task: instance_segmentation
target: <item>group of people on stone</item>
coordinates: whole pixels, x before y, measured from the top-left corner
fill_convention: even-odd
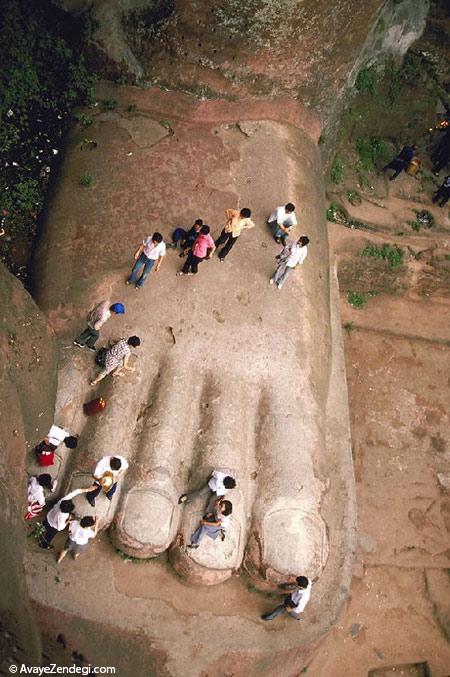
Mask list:
[[[251,210],[245,207],[240,210],[232,209],[225,210],[226,222],[218,238],[214,241],[211,235],[210,226],[204,224],[202,219],[197,219],[189,230],[182,228],[176,228],[172,235],[172,244],[166,245],[161,234],[157,231],[145,239],[135,253],[135,262],[125,284],[134,284],[136,289],[141,288],[153,268],[156,273],[160,268],[168,246],[177,249],[179,245],[181,249],[180,257],[186,257],[186,261],[177,276],[197,274],[199,264],[211,258],[217,248],[221,247],[218,253],[219,261],[223,263],[240,236],[243,230],[250,229],[255,226],[251,218]],[[288,237],[292,229],[297,223],[295,207],[292,203],[277,207],[267,221],[271,228],[276,242],[283,245],[283,251],[276,257],[279,265],[269,280],[281,289],[289,273],[306,258],[309,239],[305,235],[294,241],[289,241]]]
[[[93,470],[93,482],[90,486],[71,491],[52,506],[43,520],[39,545],[45,549],[52,548],[52,542],[57,533],[69,528],[66,542],[58,557],[59,563],[70,551],[75,559],[96,535],[98,528],[98,516],[88,515],[76,518],[74,498],[82,494],[91,507],[96,507],[96,499],[102,492],[110,502],[117,489],[118,476],[128,468],[128,462],[124,457],[116,455],[103,457]],[[181,248],[180,257],[187,257],[179,275],[197,274],[200,262],[211,257],[217,247],[221,247],[218,258],[222,263],[244,230],[254,227],[249,208],[239,210],[229,209],[225,211],[226,223],[215,243],[210,234],[210,228],[198,218],[189,231],[177,227],[172,236],[172,248]],[[205,499],[206,510],[187,547],[196,550],[205,536],[214,540],[219,536],[224,540],[233,510],[232,502],[224,496],[237,485],[232,476],[215,469],[206,485],[197,491],[180,495],[179,504],[187,503],[197,498]],[[275,241],[284,247],[277,257],[278,265],[269,282],[281,289],[289,273],[306,259],[308,239],[305,235],[295,241],[287,240],[291,230],[297,223],[294,204],[290,203],[275,209],[268,220]],[[166,246],[160,233],[156,232],[145,239],[135,253],[135,263],[126,282],[140,288],[153,268],[157,272],[166,253]],[[123,369],[134,371],[128,364],[132,349],[140,345],[140,337],[132,336],[127,339],[122,338],[97,352],[96,361],[103,369],[90,383],[93,387],[110,373],[114,376],[120,375]],[[113,314],[120,315],[125,313],[124,303],[113,303],[103,300],[88,313],[86,328],[73,341],[74,345],[95,352],[101,328]],[[78,439],[54,424],[46,437],[34,449],[38,465],[48,468],[54,464],[56,450],[61,444],[70,450],[77,447]],[[43,511],[48,494],[55,492],[56,482],[48,472],[29,478],[28,489],[28,507],[25,519],[32,519]],[[262,619],[270,620],[285,611],[297,619],[309,599],[311,581],[303,576],[299,576],[292,590],[283,604]]]

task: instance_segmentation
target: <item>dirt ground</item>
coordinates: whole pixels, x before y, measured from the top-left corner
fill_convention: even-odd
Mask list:
[[[358,546],[350,596],[345,610],[306,671],[315,677],[332,677],[369,675],[396,675],[430,674],[434,677],[445,677],[450,674],[450,493],[450,454],[448,445],[450,328],[448,322],[449,301],[447,293],[448,272],[441,270],[433,294],[424,293],[419,280],[433,269],[433,250],[443,259],[450,253],[448,213],[427,203],[421,205],[435,214],[438,227],[413,235],[393,236],[412,205],[408,197],[416,192],[414,180],[404,175],[393,185],[378,179],[378,207],[365,201],[356,209],[347,204],[353,217],[379,225],[376,233],[363,232],[329,223],[330,248],[340,261],[361,268],[358,252],[366,245],[397,244],[407,252],[404,265],[394,272],[403,282],[396,293],[383,293],[382,283],[393,274],[384,277],[377,272],[381,290],[363,309],[355,309],[347,302],[346,289],[341,287],[341,314],[346,336],[345,347],[358,508]]]

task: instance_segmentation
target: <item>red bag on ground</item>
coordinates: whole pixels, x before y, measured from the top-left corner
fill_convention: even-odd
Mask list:
[[[106,401],[101,397],[93,400],[83,405],[83,408],[85,415],[90,416],[94,415],[102,411],[106,406]]]

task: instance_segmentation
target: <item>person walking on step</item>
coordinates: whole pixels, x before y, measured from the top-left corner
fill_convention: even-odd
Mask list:
[[[140,289],[154,266],[154,272],[157,273],[161,267],[162,261],[166,253],[166,246],[163,240],[163,236],[159,232],[155,232],[151,237],[147,237],[135,253],[135,262],[130,275],[125,284],[135,284],[135,289]],[[138,274],[142,268],[142,274],[138,280]]]
[[[275,241],[279,244],[286,246],[288,237],[292,229],[297,223],[297,219],[295,213],[295,207],[293,203],[288,203],[284,206],[280,206],[275,209],[269,217],[268,224],[272,231]]]
[[[221,262],[224,262],[224,260],[234,245],[244,229],[250,229],[255,227],[255,225],[251,219],[251,210],[248,208],[244,208],[239,211],[232,209],[225,209],[226,223],[219,237],[215,243],[216,247],[223,246],[218,255]]]
[[[116,456],[104,456],[97,464],[93,474],[94,484],[87,489],[86,498],[91,506],[95,508],[95,500],[102,490],[103,490],[108,500],[111,501],[117,489],[117,481],[121,473],[125,472],[129,466],[128,461],[122,456],[118,455]]]
[[[405,145],[397,156],[389,163],[383,168],[383,172],[389,169],[394,169],[394,174],[388,179],[392,182],[401,172],[406,170],[415,156],[416,155],[417,147],[416,145],[409,146]]]
[[[85,550],[89,542],[89,540],[95,538],[98,528],[98,520],[96,516],[85,516],[78,520],[71,520],[69,524],[69,534],[63,549],[60,553],[57,559],[58,564],[62,561],[69,551],[72,552],[73,558],[77,559],[81,553]]]
[[[90,381],[90,385],[94,386],[110,373],[114,376],[121,375],[122,368],[131,371],[135,371],[134,367],[128,366],[128,362],[131,355],[131,347],[137,348],[141,344],[139,337],[135,336],[132,336],[127,339],[123,338],[107,349],[104,358],[104,369],[98,374],[96,378]]]
[[[45,518],[42,525],[44,530],[39,542],[39,546],[44,549],[48,549],[53,547],[51,543],[53,539],[59,531],[63,531],[67,526],[72,518],[72,514],[75,508],[74,504],[72,500],[75,496],[85,493],[90,489],[84,488],[72,491],[57,502],[54,507],[50,509]]]
[[[310,598],[312,583],[310,579],[305,576],[298,576],[296,579],[296,585],[288,584],[283,584],[279,587],[286,589],[293,587],[292,591],[285,598],[283,603],[275,608],[272,612],[262,615],[261,619],[265,621],[271,621],[278,616],[286,613],[293,618],[297,620],[301,620],[301,614],[304,610]]]
[[[275,257],[278,261],[277,268],[268,282],[271,284],[276,284],[277,288],[281,290],[288,276],[297,266],[302,264],[306,258],[307,254],[307,246],[309,242],[309,238],[305,235],[300,237],[297,241],[289,242],[283,249],[280,254]]]
[[[53,465],[54,463],[55,450],[56,450],[62,442],[67,448],[72,450],[76,448],[78,444],[78,438],[75,436],[71,436],[67,431],[60,427],[53,424],[47,436],[33,449],[39,466],[46,467]]]
[[[180,276],[182,275],[197,274],[198,270],[198,266],[202,261],[210,259],[216,248],[213,240],[210,234],[210,227],[207,225],[203,225],[188,254],[186,261],[181,271],[176,274]]]
[[[444,207],[448,201],[450,197],[450,175],[445,177],[445,178],[442,184],[435,193],[432,199],[432,203],[438,203],[438,207]]]
[[[99,331],[105,322],[110,318],[112,314],[125,314],[125,306],[121,303],[110,304],[108,300],[103,300],[90,310],[87,317],[87,328],[77,337],[73,340],[73,344],[81,348],[85,346],[91,351],[95,352],[95,344],[99,337]]]
[[[232,511],[232,506],[231,502],[220,497],[215,503],[212,511],[205,514],[201,521],[200,525],[192,535],[190,544],[186,547],[193,549],[198,548],[201,540],[205,535],[214,540],[220,535],[223,542],[225,539],[225,534],[230,522]]]
[[[236,482],[234,478],[228,474],[214,469],[207,483],[198,490],[181,495],[178,501],[180,504],[190,502],[198,498],[207,498],[209,503],[212,496],[222,498],[232,489],[236,487]]]

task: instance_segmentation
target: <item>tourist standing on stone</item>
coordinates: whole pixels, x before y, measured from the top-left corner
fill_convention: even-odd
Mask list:
[[[310,598],[312,583],[310,579],[305,576],[299,576],[295,579],[297,583],[291,593],[285,597],[283,604],[278,606],[270,613],[262,615],[261,619],[265,621],[270,621],[282,614],[286,613],[297,620],[301,620],[301,614],[304,610]],[[286,589],[288,589],[293,586],[290,584],[283,584],[279,587]]]
[[[288,243],[283,249],[280,254],[275,257],[278,261],[277,269],[269,280],[270,284],[276,284],[277,288],[281,289],[289,275],[295,267],[302,264],[306,258],[307,254],[307,246],[309,242],[309,238],[306,236],[301,236],[297,241]]]
[[[178,502],[183,503],[191,502],[197,498],[208,498],[208,504],[212,495],[220,498],[226,495],[229,490],[235,488],[236,484],[235,479],[231,476],[218,470],[214,470],[206,485],[202,486],[199,490],[184,494],[181,495]]]
[[[210,228],[207,224],[201,227],[200,233],[197,237],[188,253],[187,259],[181,271],[176,274],[181,275],[197,274],[198,270],[198,266],[204,259],[209,260],[216,248],[213,240],[210,234]]]
[[[450,175],[445,177],[445,178],[442,184],[439,188],[435,193],[432,199],[433,203],[438,202],[439,207],[444,207],[449,199],[450,197]]]
[[[125,284],[135,284],[136,289],[140,289],[155,264],[155,274],[160,269],[162,261],[166,253],[166,246],[163,241],[163,237],[159,232],[155,232],[152,236],[144,239],[142,244],[135,253],[135,262],[130,275]],[[137,276],[141,269],[143,269],[142,274],[138,281]]]
[[[85,493],[90,490],[86,488],[72,491],[57,502],[54,507],[50,509],[43,522],[44,532],[40,539],[39,546],[45,549],[51,548],[51,542],[57,533],[64,530],[69,523],[72,514],[75,508],[73,501],[71,499],[80,494]]]
[[[120,474],[128,469],[128,461],[122,456],[116,456],[104,456],[97,464],[93,474],[94,480],[94,484],[87,489],[86,498],[92,507],[95,507],[95,500],[102,490],[110,502],[117,489],[117,481]]]
[[[215,243],[216,247],[221,246],[222,244],[226,245],[219,251],[219,258],[222,263],[241,234],[242,230],[254,228],[255,225],[251,219],[251,210],[248,208],[244,208],[239,211],[232,209],[225,210],[226,224]]]
[[[69,534],[64,547],[58,556],[57,563],[62,561],[69,551],[71,551],[74,559],[77,559],[81,553],[85,550],[88,544],[89,540],[95,538],[98,528],[98,522],[97,517],[91,516],[85,516],[78,520],[71,520],[69,524]]]
[[[125,306],[121,303],[116,303],[112,305],[109,305],[109,301],[105,300],[99,303],[93,308],[92,308],[87,317],[87,327],[77,338],[73,340],[73,344],[81,348],[85,346],[90,350],[95,352],[95,344],[99,337],[99,331],[105,322],[110,318],[111,314],[125,314]]]
[[[215,503],[212,512],[205,514],[201,521],[200,526],[196,529],[191,538],[191,542],[187,547],[195,549],[199,547],[199,544],[203,536],[205,535],[214,540],[220,535],[223,542],[225,539],[225,532],[229,525],[230,519],[232,512],[232,506],[231,502],[220,497]]]
[[[284,206],[279,206],[273,211],[268,220],[268,224],[272,230],[275,240],[278,244],[282,243],[284,247],[287,243],[287,238],[293,226],[297,225],[297,219],[295,213],[295,207],[293,203],[288,203]]]
[[[411,146],[405,145],[397,156],[389,163],[383,168],[383,172],[389,169],[393,169],[394,173],[389,180],[392,181],[403,171],[407,169],[412,160],[416,154],[417,149],[416,145]]]
[[[131,351],[130,347],[137,347],[141,344],[139,337],[135,336],[132,336],[127,339],[123,338],[108,349],[105,355],[104,369],[100,372],[96,378],[90,381],[90,385],[94,386],[111,372],[114,376],[121,375],[120,372],[124,369],[131,371],[135,371],[134,367],[128,366],[128,362],[131,355]]]
[[[39,466],[43,467],[47,467],[54,464],[54,452],[62,442],[69,449],[74,449],[77,447],[78,441],[77,437],[68,435],[70,434],[59,426],[52,425],[48,434],[34,449]]]
[[[40,514],[46,502],[46,494],[55,491],[57,482],[53,480],[50,474],[45,473],[38,476],[33,476],[29,478],[27,492],[27,511],[24,517],[25,520],[30,520]]]

